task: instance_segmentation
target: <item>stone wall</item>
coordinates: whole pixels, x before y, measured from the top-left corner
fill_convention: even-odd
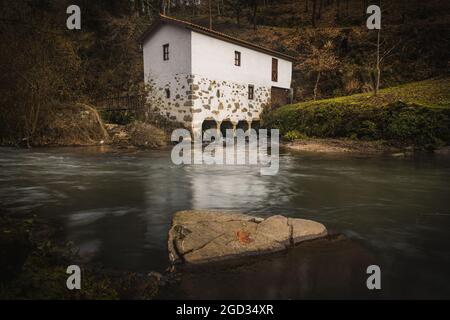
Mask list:
[[[248,84],[242,84],[230,81],[222,80],[214,80],[195,75],[197,76],[193,76],[191,89],[192,93],[191,97],[193,105],[192,109],[193,119],[193,126],[200,126],[204,119],[212,119],[220,122],[228,120],[234,123],[242,120],[247,121],[258,120],[263,109],[270,104],[270,87],[267,87],[254,84],[254,96],[252,100],[248,99]]]
[[[230,81],[208,79],[202,76],[194,75],[179,74],[171,78],[152,80],[148,80],[153,89],[149,97],[149,101],[153,109],[171,120],[182,122],[188,128],[197,128],[201,130],[201,125],[204,120],[214,120],[218,122],[226,121],[230,121],[235,124],[240,121],[251,121],[258,120],[263,109],[270,104],[271,94],[271,87],[254,84],[254,94],[253,99],[248,99],[248,84],[242,84]],[[170,99],[166,95],[166,89],[170,90]]]
[[[184,124],[186,128],[190,128],[192,124],[192,114],[191,110],[192,106],[191,91],[192,76],[185,74],[176,74],[175,76],[169,77],[149,78],[147,83],[151,88],[148,99],[150,105],[152,110],[164,116],[170,120],[180,122]],[[167,98],[166,90],[170,90],[170,98]]]

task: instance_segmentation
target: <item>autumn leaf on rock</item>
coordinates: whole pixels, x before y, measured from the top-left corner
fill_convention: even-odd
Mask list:
[[[253,241],[254,240],[250,239],[250,233],[247,231],[243,230],[239,230],[236,232],[236,236],[238,240],[241,244],[247,244]]]

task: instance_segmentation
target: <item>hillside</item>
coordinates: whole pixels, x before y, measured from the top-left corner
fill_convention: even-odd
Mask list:
[[[348,96],[300,103],[284,106],[263,115],[264,125],[271,128],[277,128],[285,138],[292,140],[300,138],[304,136],[324,138],[347,138],[367,140],[387,140],[393,143],[407,145],[412,144],[419,148],[433,149],[437,147],[450,144],[450,105],[449,78],[444,78],[413,83],[381,90],[377,97],[370,94],[359,94]]]
[[[300,103],[282,107],[274,112],[280,112],[297,108],[304,108],[316,106],[324,106],[332,104],[335,105],[339,104],[344,106],[357,105],[361,107],[383,107],[394,102],[401,101],[408,104],[432,108],[450,108],[450,78],[444,78],[440,79],[434,79],[410,83],[398,86],[382,89],[376,96],[371,93],[366,93],[307,102]]]

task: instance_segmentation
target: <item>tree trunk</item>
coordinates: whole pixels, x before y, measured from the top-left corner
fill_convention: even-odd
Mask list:
[[[317,14],[318,19],[321,19],[322,10],[323,6],[323,0],[317,0],[319,1],[319,5],[318,16]]]
[[[212,30],[212,13],[211,0],[209,0],[209,29]]]
[[[254,1],[253,10],[253,27],[254,31],[256,31],[256,27],[257,23],[256,19],[257,15],[257,8],[258,4],[257,0]]]
[[[320,80],[321,72],[319,71],[317,75],[317,76],[314,89],[314,101],[316,100],[317,96],[319,82]]]
[[[402,6],[402,10],[401,14],[402,16],[401,18],[401,22],[403,25],[406,21],[406,8],[407,8],[406,4],[406,0],[402,0],[401,4]]]
[[[340,0],[336,0],[337,12],[337,19],[340,20]]]
[[[313,0],[312,17],[312,27],[316,27],[316,12],[317,4],[317,0]]]
[[[308,5],[310,0],[304,0],[305,2],[305,13],[308,13],[309,11],[309,5]]]
[[[381,29],[378,30],[377,39],[377,52],[376,71],[376,80],[374,94],[377,95],[379,91],[381,74],[380,57],[380,37]]]
[[[367,0],[362,0],[362,23],[365,24],[366,18],[367,2]]]

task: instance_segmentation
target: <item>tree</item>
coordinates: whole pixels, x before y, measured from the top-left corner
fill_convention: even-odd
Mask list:
[[[337,58],[334,51],[334,47],[331,41],[326,41],[323,46],[314,45],[310,45],[309,51],[301,65],[302,68],[308,70],[312,71],[316,73],[316,78],[314,88],[314,100],[316,100],[318,93],[321,76],[325,73],[336,69],[339,64],[339,60]]]
[[[340,6],[341,2],[340,0],[336,0],[337,15],[337,19],[340,20],[341,15]]]
[[[401,39],[396,39],[395,43],[387,44],[386,41],[382,41],[381,36],[381,27],[377,29],[376,52],[376,59],[374,71],[375,75],[374,84],[374,94],[377,95],[379,91],[381,79],[382,65],[385,59],[390,56],[396,47],[401,43]],[[382,8],[381,4],[381,0],[379,0],[378,5],[380,9]]]
[[[312,17],[312,27],[316,27],[316,14],[317,4],[317,0],[313,0]]]
[[[253,27],[254,31],[256,31],[257,19],[257,14],[258,4],[259,0],[250,0],[249,3],[252,9],[252,19]]]
[[[318,19],[321,19],[323,4],[323,0],[318,0],[319,2],[318,14],[317,15]]]
[[[242,8],[245,2],[245,0],[227,0],[226,3],[227,8],[232,12],[236,20],[238,27],[240,27],[240,20],[241,16]]]
[[[209,12],[209,29],[212,30],[212,13],[211,0],[208,0]]]

